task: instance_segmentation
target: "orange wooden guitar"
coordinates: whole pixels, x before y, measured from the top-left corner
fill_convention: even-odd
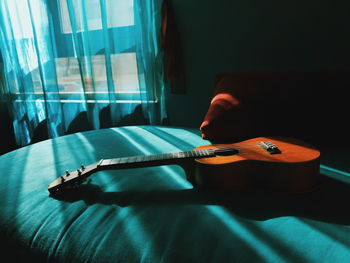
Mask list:
[[[103,159],[98,162],[88,166],[82,166],[75,171],[67,172],[49,185],[48,189],[51,195],[61,194],[68,190],[73,189],[83,182],[92,174],[102,170],[121,169],[176,164],[181,166],[185,169],[188,179],[194,186],[208,189],[228,191],[238,191],[258,187],[278,191],[293,193],[309,191],[316,185],[319,175],[319,164],[320,152],[314,147],[297,139],[278,137],[260,137],[232,144],[216,144],[203,146],[196,148],[192,151],[129,157],[110,159]]]

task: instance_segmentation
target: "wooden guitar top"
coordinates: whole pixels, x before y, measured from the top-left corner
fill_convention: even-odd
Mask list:
[[[292,163],[300,163],[314,160],[320,157],[320,152],[314,147],[302,141],[293,138],[277,137],[259,137],[248,140],[231,144],[217,144],[201,146],[194,150],[207,149],[216,149],[230,147],[238,150],[238,153],[234,155],[222,156],[217,156],[213,157],[196,159],[197,162],[210,165],[217,165],[242,161],[253,160],[258,161]],[[261,144],[263,142],[268,142],[277,147],[280,152],[278,153],[272,154],[265,149]]]

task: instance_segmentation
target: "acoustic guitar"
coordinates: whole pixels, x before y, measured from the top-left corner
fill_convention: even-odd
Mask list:
[[[69,172],[59,177],[47,187],[51,195],[58,195],[75,188],[86,180],[91,175],[101,170],[124,169],[176,164],[184,168],[188,180],[196,187],[224,191],[237,191],[254,188],[260,188],[291,193],[298,193],[308,191],[315,187],[319,176],[320,152],[314,147],[302,141],[296,139],[280,137],[260,137],[231,144],[217,144],[201,146],[191,151],[127,157],[110,159],[103,159],[96,163],[86,166],[82,165],[79,169]]]

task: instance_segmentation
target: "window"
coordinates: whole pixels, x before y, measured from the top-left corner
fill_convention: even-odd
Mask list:
[[[165,117],[164,103],[158,103],[157,92],[163,92],[164,88],[161,78],[163,68],[158,64],[162,57],[158,48],[161,3],[155,0],[148,1],[124,0],[0,0],[1,25],[0,30],[0,46],[4,61],[4,72],[6,83],[5,97],[13,113],[17,144],[22,145],[29,143],[37,127],[43,120],[47,121],[50,138],[62,135],[69,129],[71,122],[82,114],[87,114],[92,128],[99,128],[102,120],[105,124],[109,119],[113,125],[132,113],[140,113],[153,124]],[[111,113],[107,119],[107,110]]]
[[[110,55],[116,103],[140,103],[140,88],[139,81],[143,81],[144,77],[138,70],[135,48],[134,11],[134,0],[106,0],[107,25],[116,38],[115,42],[110,43],[113,48],[119,47]],[[58,94],[61,102],[81,102],[84,98],[89,103],[108,103],[110,97],[107,80],[106,59],[103,50],[103,41],[96,41],[89,44],[93,51],[102,49],[98,52],[91,52],[97,54],[88,58],[84,57],[79,58],[83,69],[90,65],[92,69],[92,76],[82,77],[77,57],[73,53],[73,45],[67,49],[66,53],[56,58],[49,58],[56,71],[58,89],[54,88],[53,91],[46,91],[46,94]],[[12,25],[19,25],[13,29],[15,38],[21,41],[26,46],[26,54],[20,55],[25,61],[19,61],[26,76],[26,80],[34,86],[31,91],[25,90],[26,95],[35,95],[34,99],[44,98],[43,85],[40,74],[32,27],[32,22],[27,1],[14,0],[8,2],[10,13],[15,15],[11,16],[11,20],[21,17],[22,21],[12,21]],[[77,0],[71,0],[75,10],[79,10],[75,15],[78,33],[83,31],[83,17],[87,21],[91,39],[103,38],[101,17],[100,0],[91,0],[87,1]],[[64,45],[73,40],[71,36],[72,31],[67,4],[67,0],[57,0],[57,9],[50,12],[56,12],[56,17],[60,20],[55,26],[60,26],[55,35],[57,48],[63,50],[59,43]],[[44,10],[37,2],[32,2],[38,14]],[[14,84],[14,93],[18,95],[21,93]],[[46,83],[56,83],[55,79],[46,79]],[[39,50],[45,54],[47,50]],[[83,2],[85,7],[80,9]],[[117,11],[118,15],[112,13]],[[38,18],[40,21],[45,18]],[[149,102],[156,102],[155,99]],[[21,52],[21,48],[16,52]],[[85,16],[83,13],[85,8]]]
[[[94,103],[99,102],[105,102],[108,98],[109,93],[108,89],[106,67],[105,54],[95,55],[91,57],[92,77],[81,78],[78,62],[77,58],[69,56],[55,59],[60,96],[63,102],[75,101],[82,92],[84,87],[88,102]],[[110,55],[112,66],[113,83],[118,103],[129,102],[139,103],[139,77],[136,59],[136,53],[130,52],[134,47],[134,41],[130,41],[129,38],[135,37],[122,34],[117,40],[119,46],[123,46],[124,50],[115,51],[116,53]],[[91,35],[99,33],[102,29],[102,25],[100,0],[90,0],[82,7],[83,1],[79,0],[71,0],[75,11],[76,9],[75,18],[78,33],[84,30],[83,19],[86,19],[88,31],[91,31]],[[106,0],[107,27],[111,29],[134,26],[134,0]],[[58,0],[60,22],[62,34],[72,34],[72,28],[67,4],[67,0]],[[83,58],[81,63],[82,69],[88,65],[84,62],[91,63]],[[117,16],[113,13],[117,11]],[[99,37],[103,37],[100,32]],[[71,100],[67,98],[76,98]],[[96,100],[91,98],[99,98]]]
[[[80,102],[84,92],[88,103],[107,103],[109,98],[109,93],[107,83],[107,78],[105,62],[105,55],[97,55],[90,58],[93,71],[93,82],[91,78],[83,78],[81,77],[77,58],[73,57],[63,58],[57,58],[55,62],[56,68],[57,79],[61,101],[66,103],[75,102]],[[136,58],[135,53],[122,53],[120,54],[111,54],[113,81],[117,102],[118,103],[140,103],[139,97],[140,93],[139,86],[139,77],[137,69]],[[35,69],[29,75],[33,84],[34,90],[34,94],[38,95],[43,94],[39,69]],[[85,67],[84,62],[81,67]],[[83,92],[83,86],[86,90]]]

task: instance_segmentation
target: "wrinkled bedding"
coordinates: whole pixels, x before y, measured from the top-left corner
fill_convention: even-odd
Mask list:
[[[12,262],[22,260],[35,260],[39,262],[266,262],[350,262],[350,220],[347,203],[350,199],[349,186],[324,176],[315,192],[295,196],[265,193],[221,193],[196,190],[186,179],[184,171],[176,165],[99,172],[91,176],[91,180],[69,195],[58,198],[48,197],[47,185],[68,170],[75,170],[82,164],[88,165],[102,159],[138,155],[186,151],[211,142],[202,139],[198,131],[193,129],[155,126],[127,126],[79,133],[37,143],[0,156],[0,233],[2,262]]]

